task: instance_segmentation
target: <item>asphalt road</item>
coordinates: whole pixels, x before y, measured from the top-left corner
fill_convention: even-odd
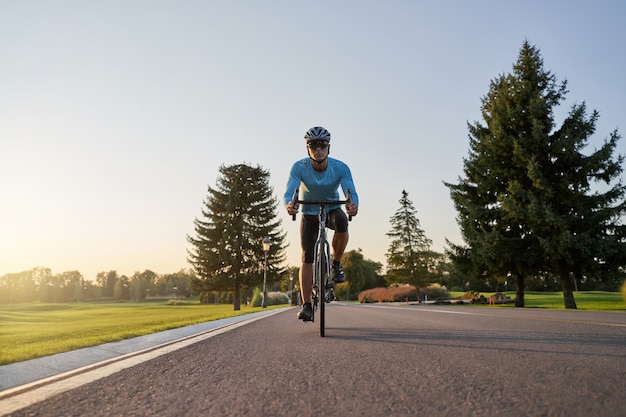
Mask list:
[[[115,372],[11,413],[11,416],[435,416],[626,416],[626,314],[620,313],[456,306],[412,305],[346,305],[334,303],[328,306],[326,338],[320,338],[317,323],[302,323],[295,318],[295,308],[232,329]]]

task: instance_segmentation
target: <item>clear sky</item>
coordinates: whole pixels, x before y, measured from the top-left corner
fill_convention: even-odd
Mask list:
[[[361,248],[366,258],[385,264],[390,218],[398,208],[402,190],[406,189],[417,210],[421,225],[437,251],[443,252],[446,238],[461,244],[454,208],[443,181],[455,182],[462,173],[462,161],[468,151],[467,122],[480,121],[480,105],[492,79],[511,70],[525,38],[540,49],[547,69],[570,84],[566,102],[556,113],[558,124],[572,104],[584,101],[601,115],[591,146],[599,146],[613,129],[626,129],[626,51],[626,1],[573,1],[431,0],[424,1],[336,0],[208,1],[116,0],[66,1],[0,0],[0,275],[44,266],[56,273],[78,269],[86,279],[94,279],[98,272],[112,270],[128,275],[148,269],[163,275],[186,267],[187,237],[222,164],[248,163],[269,169],[277,202],[283,192],[292,162],[306,156],[303,135],[311,126],[322,125],[332,133],[331,155],[350,164],[360,198],[360,212],[351,224],[351,239],[348,250]],[[280,205],[280,212],[290,246],[287,251],[289,265],[299,264],[298,222],[293,222]],[[621,139],[618,152],[626,155],[626,139]]]

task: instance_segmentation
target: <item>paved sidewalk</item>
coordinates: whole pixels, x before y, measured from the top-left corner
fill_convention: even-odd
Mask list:
[[[211,331],[237,323],[280,311],[283,309],[273,309],[255,313],[197,324],[161,332],[87,348],[79,349],[46,357],[0,366],[0,395],[4,391],[86,366],[150,348],[169,343],[195,335]]]

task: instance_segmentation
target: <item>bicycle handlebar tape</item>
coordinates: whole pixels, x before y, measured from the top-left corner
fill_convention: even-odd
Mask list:
[[[293,195],[292,200],[292,209],[294,205],[297,204],[297,200],[299,195],[299,189],[296,189]],[[293,214],[292,217],[292,221],[295,221],[296,219],[296,214]]]
[[[351,202],[351,194],[350,190],[346,190],[346,200],[349,202]],[[349,215],[348,218],[349,221],[352,221],[352,215]]]

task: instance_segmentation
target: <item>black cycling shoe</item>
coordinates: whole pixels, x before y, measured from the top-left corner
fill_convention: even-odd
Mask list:
[[[345,276],[340,263],[333,263],[332,274],[333,272],[333,282],[338,283],[343,283],[345,280]]]
[[[298,313],[297,314],[298,319],[300,319],[304,321],[312,321],[312,317],[313,313],[311,304],[309,303],[304,303],[302,307]]]

